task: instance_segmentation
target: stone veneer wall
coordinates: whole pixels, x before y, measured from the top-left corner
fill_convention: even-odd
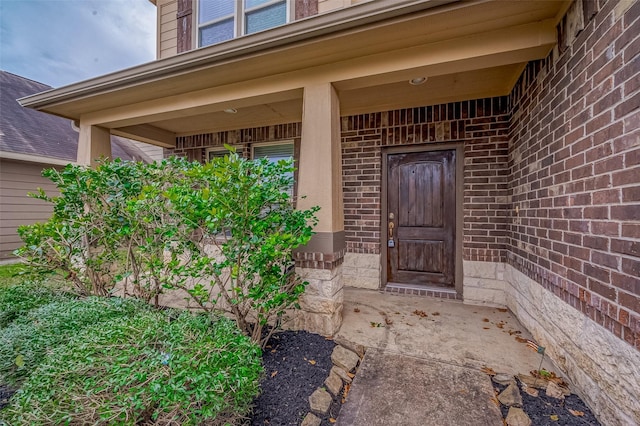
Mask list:
[[[345,235],[347,247],[344,268],[345,285],[377,289],[380,285],[380,257],[381,173],[382,149],[389,146],[448,143],[464,143],[464,182],[458,183],[464,186],[464,260],[501,261],[506,260],[507,222],[509,205],[508,186],[509,104],[506,96],[415,108],[342,117],[343,190],[344,194]]]

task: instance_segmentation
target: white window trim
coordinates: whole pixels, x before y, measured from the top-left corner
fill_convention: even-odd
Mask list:
[[[255,159],[255,148],[258,147],[270,146],[281,145],[291,145],[292,149],[292,158],[295,158],[295,145],[293,139],[289,139],[287,140],[264,142],[253,143],[251,146],[251,160]]]
[[[281,2],[283,0],[271,0],[266,3],[247,9],[244,8],[244,0],[235,0],[236,5],[233,16],[229,15],[205,22],[201,24],[199,21],[199,14],[200,0],[195,1],[194,16],[195,23],[194,27],[196,44],[197,48],[206,47],[212,45],[201,46],[200,31],[201,28],[233,18],[234,24],[234,35],[233,39],[244,36],[256,34],[261,32],[246,34],[245,23],[245,17],[247,13],[254,12]],[[285,26],[295,20],[295,0],[285,0],[286,8],[286,21]]]
[[[228,151],[224,146],[217,146],[215,147],[211,147],[206,149],[205,154],[206,162],[210,162],[210,158],[209,154],[213,152],[224,152],[225,154],[229,153],[229,149]],[[236,148],[236,153],[237,153],[243,148],[240,146],[232,145],[232,147]]]

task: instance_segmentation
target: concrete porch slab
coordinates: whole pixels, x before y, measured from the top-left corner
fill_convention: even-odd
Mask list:
[[[527,348],[526,344],[516,339],[532,339],[531,335],[510,312],[489,307],[466,305],[459,301],[422,297],[385,294],[377,291],[345,287],[344,296],[343,323],[336,336],[367,347],[428,360],[433,360],[480,370],[485,365],[500,373],[516,374],[521,373],[526,374],[539,367],[541,356]],[[546,356],[542,367],[558,372]]]
[[[477,370],[437,361],[427,360],[388,352],[378,349],[369,349],[352,385],[347,401],[342,408],[337,424],[343,426],[383,426],[393,425],[416,426],[431,426],[454,425],[460,426],[493,425],[498,426],[502,425],[502,417],[498,408],[490,399],[494,396],[491,381],[487,375]]]

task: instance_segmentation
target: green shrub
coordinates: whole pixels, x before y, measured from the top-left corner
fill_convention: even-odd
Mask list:
[[[263,346],[270,336],[262,330],[266,324],[279,325],[286,310],[295,307],[307,283],[295,273],[292,263],[293,249],[308,243],[312,237],[318,209],[297,210],[292,196],[294,161],[247,160],[233,152],[204,164],[174,158],[151,164],[104,160],[95,169],[71,164],[61,171],[49,170],[43,174],[56,184],[61,195],[49,198],[43,191],[33,196],[54,204],[54,214],[48,222],[21,226],[18,231],[25,245],[15,252],[42,274],[63,273],[81,294],[110,295],[118,282],[122,282],[125,294],[157,303],[159,294],[166,289],[183,290],[199,307],[215,316],[222,309],[232,314],[241,330]]]
[[[0,287],[0,329],[4,328],[15,319],[29,311],[52,302],[58,301],[71,300],[73,296],[59,290],[27,282],[7,287]]]
[[[114,424],[119,425],[152,424],[215,425],[238,424],[249,411],[253,398],[259,393],[258,381],[262,372],[260,349],[241,334],[230,320],[184,312],[180,314],[173,311],[149,311],[86,329],[65,345],[59,346],[31,376],[12,400],[12,405],[2,412],[9,424]]]
[[[8,326],[0,330],[0,383],[18,384],[28,376],[36,366],[43,362],[47,354],[57,346],[66,342],[86,327],[97,324],[101,324],[111,319],[131,315],[141,310],[149,309],[146,305],[138,301],[113,298],[90,297],[82,300],[57,301],[28,312],[24,315],[17,318]]]

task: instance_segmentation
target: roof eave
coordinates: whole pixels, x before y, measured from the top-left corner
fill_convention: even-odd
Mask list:
[[[309,18],[254,35],[242,37],[217,45],[197,49],[168,58],[154,61],[91,79],[21,98],[17,101],[24,107],[46,111],[48,107],[68,101],[137,85],[141,83],[160,80],[166,77],[213,65],[220,61],[236,60],[254,53],[288,45],[390,19],[415,12],[427,10],[456,3],[461,7],[471,4],[483,3],[490,0],[475,0],[471,1],[457,0],[412,0],[400,2],[396,0],[378,0]]]

